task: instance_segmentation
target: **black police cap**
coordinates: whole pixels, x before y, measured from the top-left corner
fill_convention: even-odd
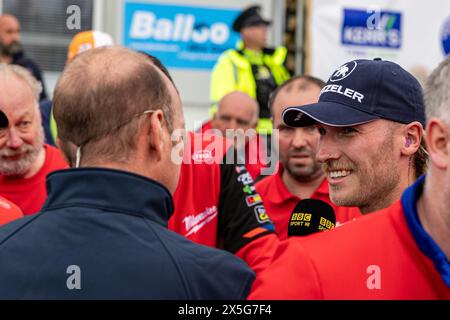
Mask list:
[[[260,25],[267,25],[271,24],[271,22],[262,18],[260,14],[260,6],[251,6],[239,14],[239,15],[235,20],[232,26],[233,30],[237,32],[240,32],[240,30],[246,27]]]

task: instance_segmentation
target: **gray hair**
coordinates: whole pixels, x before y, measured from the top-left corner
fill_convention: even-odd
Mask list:
[[[450,56],[440,63],[440,64],[432,73],[427,80],[424,92],[424,97],[426,109],[426,115],[428,120],[431,118],[437,118],[441,119],[450,126]]]
[[[38,81],[35,78],[28,70],[20,66],[16,65],[0,63],[0,75],[13,75],[26,82],[31,89],[35,98],[37,104],[38,104],[39,98],[42,91],[42,84]]]

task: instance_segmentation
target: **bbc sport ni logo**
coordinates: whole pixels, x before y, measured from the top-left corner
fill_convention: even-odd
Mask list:
[[[443,27],[442,25],[441,36],[442,46],[445,56],[449,54],[450,52],[450,16],[448,16],[446,20],[444,22]]]
[[[371,10],[343,9],[343,15],[344,13],[343,23],[341,31],[341,43],[344,45],[350,45],[376,47],[399,49],[402,44],[402,35],[401,24],[402,14],[398,12],[386,11],[369,11]]]

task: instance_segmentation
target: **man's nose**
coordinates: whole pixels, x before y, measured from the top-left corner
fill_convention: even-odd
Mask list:
[[[16,131],[15,129],[10,129],[6,146],[13,149],[17,149],[21,147],[23,143],[23,141],[22,139]]]
[[[307,146],[307,141],[305,137],[305,135],[301,128],[295,128],[294,131],[294,135],[292,141],[292,146],[296,148],[299,148]]]
[[[318,151],[316,155],[316,160],[321,163],[323,163],[329,160],[335,160],[339,158],[340,154],[339,148],[338,147],[335,142],[331,137],[323,136],[322,136],[319,143],[318,150]]]

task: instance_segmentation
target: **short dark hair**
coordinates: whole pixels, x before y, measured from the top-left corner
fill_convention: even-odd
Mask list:
[[[293,87],[294,83],[302,81],[305,82],[296,89],[301,92],[311,85],[315,85],[321,89],[325,86],[325,82],[318,78],[308,75],[298,75],[291,78],[278,87],[271,93],[268,104],[271,115],[273,116],[273,104],[276,98],[280,91],[285,89],[286,87],[288,91]]]
[[[164,80],[153,64],[139,53],[117,46],[111,46],[92,49],[81,54],[70,64],[66,67],[56,86],[53,103],[53,110],[63,151],[69,161],[73,166],[76,146],[81,146],[83,162],[100,160],[118,163],[127,163],[130,153],[136,149],[136,137],[141,121],[137,124],[127,125],[136,116],[148,110],[162,110],[170,133],[173,127],[173,114],[171,96]]]

